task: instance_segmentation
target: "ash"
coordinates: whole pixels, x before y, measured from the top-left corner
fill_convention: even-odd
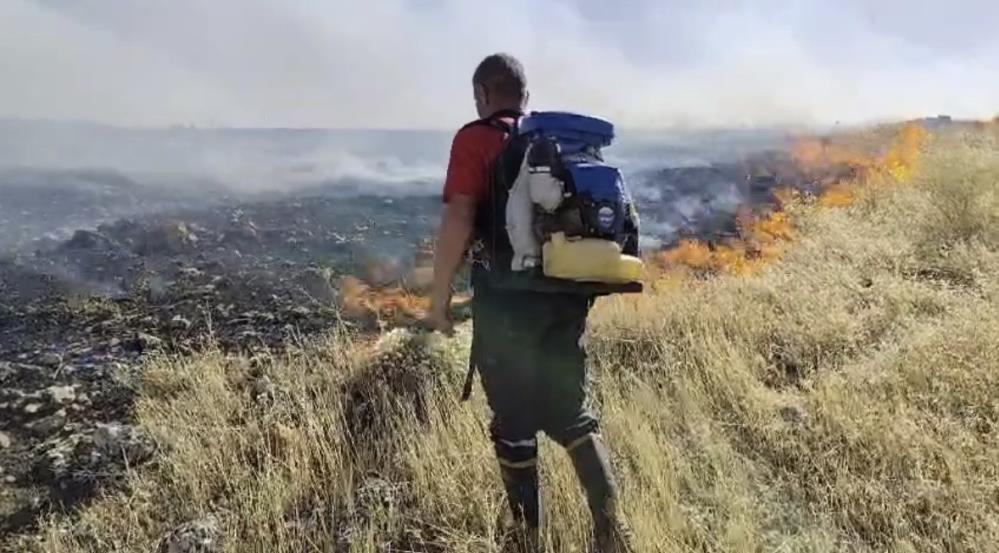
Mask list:
[[[132,210],[134,215],[67,232],[62,240],[53,234],[24,232],[0,259],[0,535],[30,531],[40,515],[56,510],[67,510],[107,488],[124,484],[124,470],[151,459],[155,446],[128,424],[133,398],[131,380],[149,354],[187,354],[209,346],[249,354],[271,352],[345,324],[362,331],[374,328],[376,320],[354,313],[349,320],[343,317],[337,283],[339,276],[359,275],[374,286],[398,283],[436,223],[440,198],[316,195],[229,203],[214,198],[201,209],[188,200],[183,208],[138,194],[134,188],[111,182],[112,195],[74,188],[61,198],[59,188],[47,187],[45,196],[8,194],[0,210],[7,228],[61,228],[68,219],[113,215],[120,209]],[[11,214],[30,213],[14,225]]]

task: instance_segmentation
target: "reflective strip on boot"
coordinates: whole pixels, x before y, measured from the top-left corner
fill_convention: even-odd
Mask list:
[[[512,516],[515,521],[524,525],[528,528],[538,528],[541,523],[541,511],[538,474],[536,459],[532,458],[518,463],[514,463],[507,460],[499,459],[500,471]],[[515,464],[528,465],[511,467]]]

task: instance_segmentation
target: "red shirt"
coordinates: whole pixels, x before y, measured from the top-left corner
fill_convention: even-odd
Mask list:
[[[464,127],[458,131],[453,139],[448,167],[443,192],[443,200],[446,204],[454,195],[467,195],[478,201],[484,199],[488,192],[489,167],[501,151],[506,135],[502,130],[491,125],[475,124]],[[514,119],[502,118],[507,122],[512,124]]]

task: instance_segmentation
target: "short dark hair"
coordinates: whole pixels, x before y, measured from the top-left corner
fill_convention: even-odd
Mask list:
[[[526,77],[522,64],[513,56],[503,53],[498,53],[486,57],[478,66],[473,75],[473,83],[482,86],[489,92],[521,103],[526,99],[527,89]]]

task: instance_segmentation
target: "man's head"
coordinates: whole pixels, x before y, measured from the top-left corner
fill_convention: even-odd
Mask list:
[[[484,118],[500,110],[507,109],[523,109],[526,105],[528,96],[525,73],[522,64],[515,58],[507,54],[500,53],[486,57],[478,66],[473,76],[473,85],[475,102],[479,116]]]

